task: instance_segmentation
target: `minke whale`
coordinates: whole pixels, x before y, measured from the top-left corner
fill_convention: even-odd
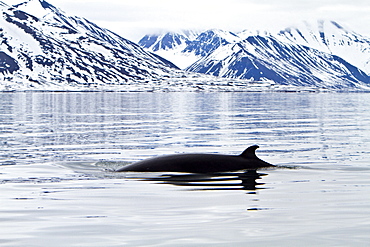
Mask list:
[[[239,155],[206,154],[198,153],[200,154],[184,154],[166,155],[147,159],[128,165],[117,170],[117,172],[176,172],[199,173],[210,173],[256,169],[266,167],[273,167],[274,165],[268,163],[258,158],[255,153],[256,149],[260,147],[257,145],[249,147]]]

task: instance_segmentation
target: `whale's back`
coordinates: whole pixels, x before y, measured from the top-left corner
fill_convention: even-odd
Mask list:
[[[143,160],[124,167],[118,170],[118,172],[128,171],[141,172],[178,172],[201,173],[209,173],[216,172],[233,171],[249,169],[256,169],[262,167],[272,166],[272,165],[259,159],[254,153],[258,146],[251,146],[240,155],[237,156],[233,155],[209,154],[181,154],[162,156]]]

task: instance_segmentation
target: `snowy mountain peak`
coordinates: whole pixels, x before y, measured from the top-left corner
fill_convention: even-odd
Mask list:
[[[240,38],[235,34],[234,33],[221,30],[217,29],[213,29],[202,32],[193,42],[190,42],[187,46],[183,51],[183,52],[188,53],[193,53],[197,56],[205,56],[212,52],[221,46],[222,46],[239,41],[240,41]]]
[[[146,35],[139,41],[139,45],[150,52],[153,52],[158,55],[170,61],[174,62],[175,65],[182,69],[185,68],[198,59],[195,55],[191,54],[183,54],[182,52],[188,45],[190,43],[194,41],[198,35],[197,31],[184,30],[177,32],[169,32],[160,34]]]
[[[151,51],[155,52],[160,50],[164,50],[175,49],[179,46],[186,44],[188,40],[188,39],[185,35],[177,33],[171,32],[169,32],[164,34],[158,35],[147,35],[142,38],[139,42],[139,46],[140,45],[144,48],[150,49]]]
[[[151,52],[153,52],[175,63],[179,68],[184,69],[202,57],[207,55],[221,46],[234,43],[241,41],[238,35],[231,32],[225,31],[218,29],[213,29],[200,32],[183,31],[177,32],[170,32],[159,35],[146,35],[139,41],[139,45]]]

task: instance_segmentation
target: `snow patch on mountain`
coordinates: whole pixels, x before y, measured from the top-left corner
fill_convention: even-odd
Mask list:
[[[27,0],[27,1],[17,4],[13,5],[17,10],[22,11],[39,19],[46,19],[49,14],[52,18],[52,15],[53,11],[58,11],[64,14],[66,14],[65,13],[49,4],[45,1],[42,0],[38,1],[31,0]]]

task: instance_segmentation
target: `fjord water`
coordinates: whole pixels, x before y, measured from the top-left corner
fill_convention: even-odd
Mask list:
[[[370,241],[370,99],[369,94],[340,93],[113,93],[0,93],[0,246],[298,246],[367,246]],[[245,173],[239,172],[214,175],[115,173],[114,169],[138,160],[163,154],[203,152],[208,153],[239,154],[247,147],[258,143],[257,156],[279,167]]]

